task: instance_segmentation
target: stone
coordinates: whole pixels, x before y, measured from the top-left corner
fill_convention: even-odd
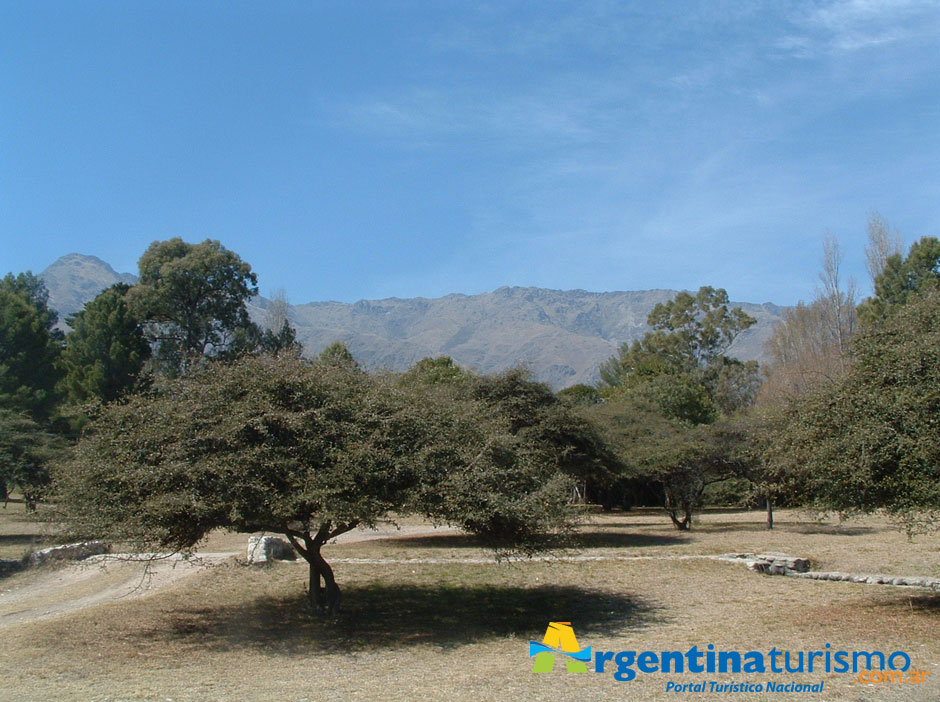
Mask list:
[[[51,547],[30,553],[28,559],[28,565],[35,566],[53,560],[82,560],[91,556],[108,553],[110,549],[109,545],[99,541],[90,541]]]
[[[810,563],[808,559],[791,556],[787,554],[775,552],[757,554],[756,558],[770,562],[773,566],[770,572],[777,574],[786,574],[785,571],[804,572],[809,571]]]
[[[265,563],[272,560],[296,560],[296,553],[291,544],[284,538],[266,535],[267,536],[251,536],[248,543],[247,554],[247,561],[252,564]]]
[[[905,579],[905,585],[913,587],[922,587],[926,586],[926,579],[922,577],[909,577]]]

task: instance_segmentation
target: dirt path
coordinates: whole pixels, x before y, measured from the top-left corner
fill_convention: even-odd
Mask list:
[[[206,554],[204,558],[197,561],[188,561],[177,558],[163,558],[149,563],[96,557],[81,562],[20,573],[0,582],[0,630],[24,622],[51,617],[97,605],[141,597],[167,585],[194,574],[213,564],[229,558],[232,554]]]
[[[138,559],[142,554],[116,554],[92,557],[80,562],[25,571],[0,580],[0,630],[25,622],[47,618],[93,606],[142,597],[235,556],[245,556],[245,551],[198,553],[196,559],[184,559],[177,555],[145,560]],[[400,537],[411,537],[454,532],[454,528],[420,526],[382,526],[377,529],[358,529],[339,536],[336,542],[343,543]]]
[[[80,562],[25,571],[0,580],[0,630],[22,623],[47,618],[93,606],[142,597],[230,558],[246,555],[244,551],[198,552],[195,558],[184,558],[177,554],[115,554],[91,557]],[[340,536],[336,541],[340,543],[351,543],[381,539],[410,538],[457,532],[455,528],[420,525],[398,527],[383,525],[377,529],[358,529]],[[677,555],[671,554],[632,556],[616,555],[600,556],[578,555],[540,557],[535,560],[579,561],[688,560],[703,559],[744,564],[749,562],[739,554],[707,555]],[[418,563],[438,564],[447,563],[493,563],[492,558],[438,558],[419,557],[414,559],[390,558],[334,558],[331,563],[369,564]],[[855,578],[845,573],[794,573],[799,577],[912,586],[925,584],[914,581],[925,579],[891,578],[884,576],[859,576]]]

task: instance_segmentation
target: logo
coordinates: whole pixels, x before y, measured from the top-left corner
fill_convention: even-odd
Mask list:
[[[685,650],[656,650],[592,651],[591,647],[580,648],[570,622],[550,622],[542,642],[529,641],[529,658],[535,657],[532,673],[552,673],[556,657],[562,657],[569,673],[586,673],[590,662],[596,674],[612,673],[615,681],[622,682],[632,681],[642,674],[658,673],[677,674],[681,679],[666,681],[666,691],[681,692],[823,692],[826,681],[805,682],[792,678],[797,674],[852,674],[860,684],[900,683],[905,684],[923,684],[931,671],[912,670],[911,657],[904,651],[891,652],[835,649],[827,642],[820,650],[788,651],[772,647],[768,650],[722,650],[710,643],[701,648],[696,644]],[[777,679],[747,679],[750,675],[777,675]],[[724,679],[716,677],[732,675],[738,678]]]
[[[530,641],[529,648],[529,657],[536,656],[532,672],[537,673],[552,672],[556,654],[566,658],[565,662],[568,673],[587,673],[587,664],[591,659],[591,647],[580,649],[570,622],[550,622],[542,642]]]

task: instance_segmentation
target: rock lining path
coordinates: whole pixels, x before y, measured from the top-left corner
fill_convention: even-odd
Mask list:
[[[178,554],[117,554],[97,555],[56,569],[40,570],[26,579],[18,579],[12,587],[4,587],[4,581],[0,579],[0,629],[21,623],[51,617],[97,605],[137,598],[234,557],[244,557],[244,552],[212,552],[186,558]],[[809,571],[809,560],[778,553],[728,553],[707,555],[552,555],[530,559],[542,562],[589,562],[612,561],[622,562],[658,560],[677,561],[709,560],[743,565],[758,573],[824,581],[835,581],[940,591],[940,579],[920,577]],[[419,557],[415,558],[336,558],[329,561],[334,564],[491,564],[495,559],[478,557],[458,558]],[[448,528],[404,527],[352,532],[338,539],[345,543],[385,538],[425,536],[456,531]],[[146,572],[139,565],[147,562]],[[104,582],[94,583],[95,576]]]

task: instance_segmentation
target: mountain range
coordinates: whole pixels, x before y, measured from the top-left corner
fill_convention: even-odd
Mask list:
[[[673,298],[677,291],[661,290],[610,292],[564,291],[532,287],[504,287],[478,295],[453,294],[438,298],[362,300],[355,303],[315,302],[290,306],[288,315],[308,356],[339,339],[365,367],[402,371],[426,356],[449,355],[460,365],[486,374],[522,364],[528,367],[536,378],[556,388],[597,381],[599,365],[616,353],[620,345],[640,338],[649,328],[645,320],[655,305]],[[40,274],[49,290],[50,303],[62,319],[79,310],[100,291],[117,282],[135,283],[135,275],[119,272],[97,257],[73,253],[60,258]],[[739,336],[729,353],[743,360],[764,360],[763,347],[785,308],[769,303],[733,302],[758,321]],[[249,310],[256,321],[263,322],[270,300],[258,296],[250,301]]]

